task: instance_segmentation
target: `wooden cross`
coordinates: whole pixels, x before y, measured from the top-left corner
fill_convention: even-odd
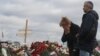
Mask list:
[[[19,30],[19,34],[16,35],[24,34],[25,39],[24,37],[24,43],[26,43],[27,39],[28,32],[31,32],[33,30],[29,30],[28,27],[28,20],[26,20],[26,22],[25,29]]]

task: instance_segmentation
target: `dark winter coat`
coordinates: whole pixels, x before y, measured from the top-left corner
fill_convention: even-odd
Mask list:
[[[81,27],[79,34],[78,38],[79,36],[79,48],[85,51],[91,52],[96,46],[97,44],[96,37],[98,25],[98,21],[99,17],[97,13],[93,10],[92,10],[87,13],[83,15]]]

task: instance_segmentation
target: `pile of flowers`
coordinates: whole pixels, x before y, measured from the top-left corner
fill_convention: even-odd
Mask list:
[[[52,42],[46,41],[41,42],[37,41],[38,42],[33,42],[30,46],[30,47],[26,45],[28,44],[24,44],[22,45],[18,42],[13,42],[5,41],[1,41],[0,44],[0,56],[25,56],[23,55],[30,56],[67,56],[68,54],[67,49],[62,47],[62,45],[60,45],[56,42]]]
[[[97,47],[96,47],[93,54],[95,55],[93,56],[100,56],[100,46],[99,46]]]
[[[1,42],[0,43],[0,56],[26,56],[24,55],[29,56],[69,56],[68,48],[66,48],[56,42],[44,41],[42,42],[38,41],[34,42],[32,42],[30,46],[30,47],[26,45],[28,44],[24,44],[22,45],[18,42],[13,42],[3,41]],[[100,46],[96,47],[98,48],[95,48],[93,55],[96,56],[100,56]]]
[[[64,48],[56,42],[42,41],[44,42],[36,42],[31,44],[31,50],[33,50],[31,54],[33,55],[31,56],[67,56],[68,54],[67,50],[68,49]]]

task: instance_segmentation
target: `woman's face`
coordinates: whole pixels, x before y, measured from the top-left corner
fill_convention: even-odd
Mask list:
[[[60,21],[60,26],[64,29],[65,33],[70,33],[71,22],[72,21],[68,20],[68,18],[62,18],[61,23]]]
[[[69,33],[70,31],[70,24],[66,24],[66,23],[62,25],[63,28],[66,33]]]

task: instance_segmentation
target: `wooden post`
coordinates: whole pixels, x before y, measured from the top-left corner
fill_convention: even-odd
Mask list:
[[[26,44],[27,34],[28,24],[28,20],[26,20],[25,32],[24,44],[25,42]]]
[[[4,33],[2,31],[2,38],[4,38]]]

